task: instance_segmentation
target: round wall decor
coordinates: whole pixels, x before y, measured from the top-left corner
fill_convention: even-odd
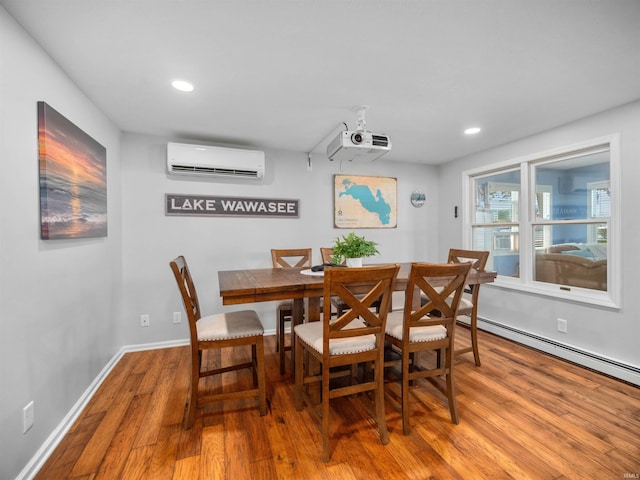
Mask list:
[[[411,199],[411,203],[414,207],[419,208],[423,206],[425,202],[426,198],[426,196],[424,192],[418,191],[412,191],[410,199]]]

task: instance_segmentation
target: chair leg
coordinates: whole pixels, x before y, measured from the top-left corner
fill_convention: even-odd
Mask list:
[[[191,379],[189,393],[187,409],[185,413],[184,424],[184,429],[191,429],[195,421],[195,416],[198,405],[197,404],[199,381],[200,364],[203,352],[199,351],[197,357],[192,357]]]
[[[359,374],[359,364],[352,364],[351,367],[351,373],[350,384],[354,385],[354,383],[358,382]],[[363,366],[364,370],[363,371],[363,375],[366,375],[366,369],[367,367],[366,362]],[[357,397],[357,394],[353,394],[352,397],[353,398]]]
[[[294,357],[295,373],[294,398],[294,404],[297,411],[301,411],[303,408],[303,378],[304,374],[303,355],[303,348],[300,342],[297,342],[295,346],[295,359]]]
[[[446,389],[451,419],[453,424],[459,424],[459,419],[456,400],[454,384],[453,373],[453,358],[452,349],[448,348],[446,354],[446,360],[448,367],[446,373]]]
[[[262,335],[260,335],[257,340],[255,345],[253,347],[256,357],[255,364],[256,362],[258,393],[260,417],[266,415],[267,410],[266,401],[266,377],[265,372],[264,349],[264,339]]]
[[[251,366],[252,364],[251,370],[252,374],[253,386],[258,386],[258,375],[257,352],[257,343],[251,345]]]
[[[284,327],[285,323],[285,315],[280,311],[278,322],[278,327],[277,338],[279,349],[280,375],[285,375],[286,348],[285,341],[285,331]]]
[[[325,462],[329,461],[331,455],[330,448],[330,421],[329,414],[330,416],[329,381],[330,376],[328,371],[331,369],[322,367],[322,414],[321,425],[322,447],[322,461]]]
[[[403,430],[404,435],[410,435],[409,410],[409,356],[403,353],[401,363],[401,407]]]
[[[470,326],[470,330],[471,340],[474,358],[476,366],[480,367],[481,365],[479,354],[478,342],[477,337],[477,310],[475,305],[474,305],[471,316]]]
[[[385,446],[388,442],[388,432],[386,423],[386,419],[384,399],[384,351],[379,360],[375,362],[375,373],[374,371],[376,385],[375,396],[375,400],[376,420],[378,424],[378,428],[381,442]]]
[[[409,355],[409,373],[413,373],[415,371],[417,363],[416,364],[417,353],[419,352],[411,352]],[[409,381],[409,386],[413,387],[413,386],[417,385],[417,381],[418,380],[414,379]]]

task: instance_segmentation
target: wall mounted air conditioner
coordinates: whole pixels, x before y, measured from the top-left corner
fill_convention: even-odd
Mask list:
[[[214,146],[189,144],[171,142],[167,143],[167,166],[169,174],[182,175],[213,176],[234,177],[260,179],[264,177],[265,171],[265,155],[263,151],[239,149]]]

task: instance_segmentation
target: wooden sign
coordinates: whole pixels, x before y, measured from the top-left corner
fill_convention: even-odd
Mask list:
[[[165,214],[169,216],[175,215],[186,216],[229,216],[295,218],[299,218],[299,199],[273,199],[242,197],[171,194],[165,194]]]

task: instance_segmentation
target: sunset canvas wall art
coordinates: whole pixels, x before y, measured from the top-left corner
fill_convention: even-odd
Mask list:
[[[63,239],[107,236],[107,195],[106,172],[106,149],[50,106],[44,102],[38,102],[38,129],[41,229],[41,239]]]

